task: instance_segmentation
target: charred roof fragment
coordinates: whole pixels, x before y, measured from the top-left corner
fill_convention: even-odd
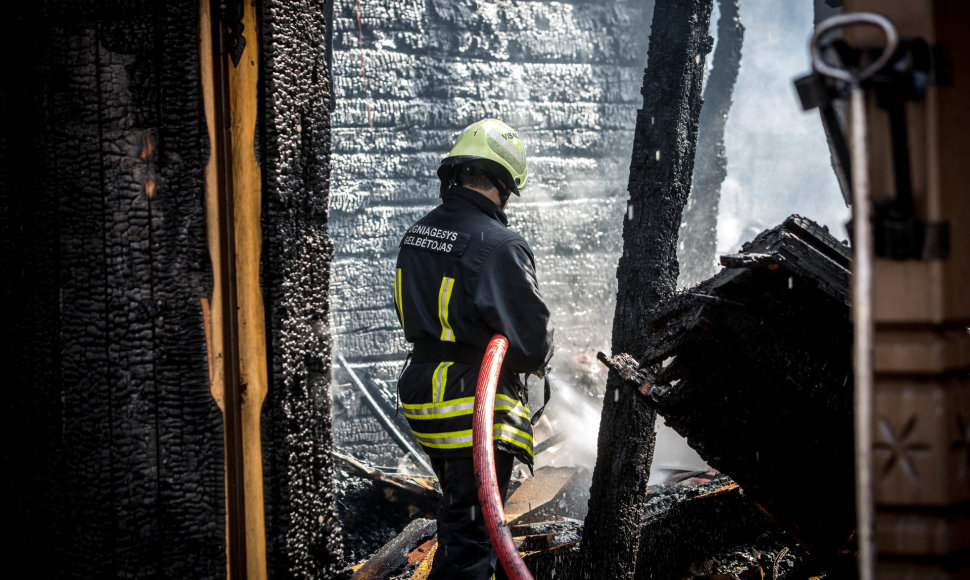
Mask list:
[[[793,215],[780,226],[764,232],[743,247],[740,254],[722,258],[723,272],[657,306],[646,330],[647,349],[637,363],[630,357],[600,357],[641,393],[643,401],[658,411],[710,465],[734,478],[745,492],[809,549],[820,555],[834,555],[849,539],[854,529],[852,433],[852,399],[847,248],[808,219]]]

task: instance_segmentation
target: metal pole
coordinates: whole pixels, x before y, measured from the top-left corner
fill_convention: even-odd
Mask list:
[[[345,358],[341,355],[336,355],[339,361],[350,377],[355,386],[361,391],[369,405],[375,413],[380,421],[395,440],[402,446],[427,470],[427,474],[434,474],[433,469],[423,456],[400,431],[390,418],[384,413],[377,402],[363,383],[356,374],[350,367]]]
[[[854,374],[856,499],[859,580],[873,580],[875,575],[876,550],[874,532],[874,509],[872,445],[873,420],[872,319],[872,266],[873,244],[871,227],[866,110],[865,92],[861,83],[887,64],[895,51],[898,41],[896,30],[888,19],[879,14],[859,12],[841,15],[826,20],[816,28],[810,47],[814,69],[820,73],[848,83],[850,90],[851,177],[853,210],[853,262],[852,313],[854,333],[853,354]],[[886,43],[881,55],[866,68],[857,71],[833,66],[825,61],[820,42],[821,37],[831,29],[858,24],[875,25],[884,31]]]

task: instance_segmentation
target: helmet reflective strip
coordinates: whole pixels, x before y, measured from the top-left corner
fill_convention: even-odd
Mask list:
[[[486,129],[487,141],[489,148],[509,163],[509,164],[516,173],[523,173],[526,168],[526,160],[524,152],[516,150],[513,146],[508,143],[504,137],[493,129]]]
[[[394,297],[401,325],[403,330],[404,326],[403,307],[402,273],[401,269],[397,267],[394,283]]]
[[[447,342],[455,342],[455,338],[453,330],[448,321],[448,308],[455,279],[447,277],[443,277],[439,291],[438,298],[438,310],[440,323],[442,328],[440,340]]]

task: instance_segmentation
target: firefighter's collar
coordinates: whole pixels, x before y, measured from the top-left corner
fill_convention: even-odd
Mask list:
[[[495,203],[480,193],[471,189],[456,185],[451,187],[446,194],[444,198],[445,204],[451,198],[456,198],[468,201],[477,207],[487,215],[501,222],[503,225],[508,226],[508,218],[504,211],[498,207]]]

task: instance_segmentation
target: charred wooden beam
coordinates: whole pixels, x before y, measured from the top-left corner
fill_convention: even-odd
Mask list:
[[[331,106],[333,102],[327,30],[333,20],[332,3],[303,0],[263,0],[256,5],[260,8],[260,45],[273,48],[262,52],[260,95],[262,114],[256,148],[262,171],[262,251],[261,270],[265,298],[270,387],[262,413],[266,491],[265,503],[271,577],[333,578],[342,565],[342,545],[335,492],[331,410],[332,340],[330,333],[330,287],[333,244],[329,234],[331,159]]]
[[[712,40],[707,34],[713,0],[659,1],[655,4],[646,72],[641,92],[645,101],[637,117],[629,183],[630,199],[624,224],[624,251],[617,268],[618,289],[612,337],[613,352],[641,352],[646,346],[642,333],[647,311],[674,292],[678,269],[676,251],[678,230],[691,183],[701,101],[700,95],[706,54],[710,51]],[[644,406],[634,405],[618,377],[611,374],[607,384],[597,444],[598,449],[582,546],[585,573],[594,578],[630,578],[635,571],[643,498],[645,494],[654,447],[654,412]]]

